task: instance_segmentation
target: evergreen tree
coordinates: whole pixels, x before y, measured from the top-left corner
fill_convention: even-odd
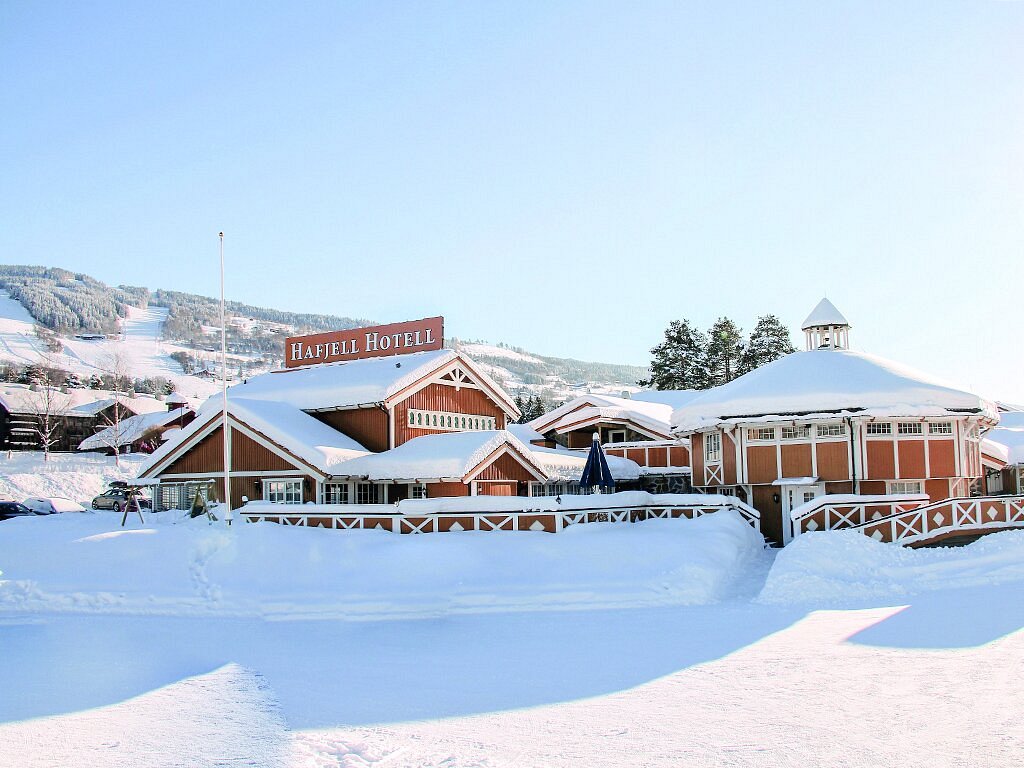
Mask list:
[[[72,372],[69,372],[65,380],[65,385],[70,389],[84,388],[84,384],[81,380],[79,376]]]
[[[740,374],[746,373],[796,351],[791,339],[789,331],[781,322],[777,316],[770,314],[759,317],[756,325],[750,336],[740,362]]]
[[[727,383],[740,375],[740,364],[745,348],[741,329],[731,320],[725,317],[720,317],[709,330],[707,348],[707,364],[711,378],[711,386],[716,386]]]
[[[665,332],[665,341],[651,349],[652,357],[650,378],[637,382],[640,387],[651,387],[661,390],[690,389],[706,389],[712,385],[707,363],[706,349],[709,343],[705,334],[685,320],[672,321]]]
[[[103,389],[103,382],[101,378],[98,374],[95,373],[91,375],[89,382],[89,388],[95,390]]]

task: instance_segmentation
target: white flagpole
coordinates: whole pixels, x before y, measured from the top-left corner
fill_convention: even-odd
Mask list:
[[[228,419],[226,356],[226,325],[224,275],[224,232],[219,232],[220,246],[220,271],[221,285],[220,308],[221,340],[221,372],[222,394],[222,421],[224,480],[224,501],[226,508],[224,519],[230,527],[232,520],[230,473],[231,461],[231,440]]]

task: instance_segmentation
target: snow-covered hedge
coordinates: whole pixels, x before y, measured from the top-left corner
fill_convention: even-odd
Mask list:
[[[611,607],[703,604],[726,598],[763,554],[763,540],[736,512],[725,510],[696,519],[652,520],[631,525],[604,524],[573,526],[558,536],[527,531],[492,533],[469,532],[430,536],[401,536],[374,530],[345,531],[263,524],[209,525],[204,517],[195,520],[163,514],[149,515],[150,525],[119,528],[120,515],[97,513],[14,520],[0,523],[0,612],[49,611],[173,614],[328,616],[351,619],[517,610],[585,609]]]

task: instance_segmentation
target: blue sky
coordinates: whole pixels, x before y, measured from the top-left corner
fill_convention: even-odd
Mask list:
[[[1024,2],[784,3],[171,3],[159,4],[5,2],[0,6],[0,211],[0,262],[62,265],[110,282],[218,293],[217,231],[226,231],[229,297],[257,304],[391,321],[444,313],[449,334],[520,345],[541,353],[643,364],[670,319],[685,317],[703,326],[726,314],[748,330],[759,314],[775,312],[794,329],[824,293],[853,321],[853,346],[923,368],[994,397],[1024,401],[1024,361],[1020,349],[1024,266]]]

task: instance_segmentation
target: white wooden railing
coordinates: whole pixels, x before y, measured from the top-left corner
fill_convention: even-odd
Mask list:
[[[592,507],[576,506],[563,510],[546,507],[529,508],[527,499],[523,509],[512,511],[443,512],[423,514],[404,514],[397,511],[395,505],[359,505],[354,509],[345,505],[318,505],[308,510],[302,506],[278,504],[251,504],[237,511],[245,521],[252,522],[271,522],[286,525],[349,530],[354,529],[379,529],[396,533],[433,533],[467,531],[513,531],[522,530],[556,532],[572,525],[600,522],[631,523],[650,519],[693,518],[724,509],[733,509],[756,530],[760,531],[760,515],[755,509],[737,499],[721,502],[714,496],[715,502],[706,504],[597,506]]]
[[[794,535],[821,530],[832,530],[852,527],[893,515],[909,511],[930,503],[926,494],[892,495],[863,495],[849,494],[837,495],[833,494],[820,496],[792,510],[791,517]]]
[[[882,518],[868,521],[851,527],[876,540],[911,545],[918,545],[936,542],[952,536],[986,532],[1011,528],[1024,528],[1024,496],[999,496],[989,497],[946,499],[932,504],[898,512]]]

